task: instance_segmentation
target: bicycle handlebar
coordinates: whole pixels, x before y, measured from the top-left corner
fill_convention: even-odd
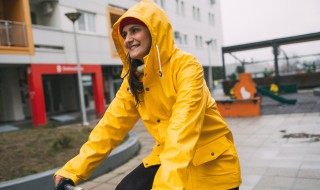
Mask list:
[[[84,190],[83,188],[79,187],[74,187],[74,183],[71,179],[65,178],[55,187],[55,190]]]
[[[65,190],[85,190],[83,188],[79,187],[75,187],[69,184],[66,184],[64,187]]]

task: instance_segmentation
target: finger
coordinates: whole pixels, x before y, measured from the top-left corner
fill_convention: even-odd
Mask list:
[[[55,180],[55,185],[58,185],[61,181],[63,178],[62,176],[57,175],[56,177],[55,175],[55,179],[54,182]]]

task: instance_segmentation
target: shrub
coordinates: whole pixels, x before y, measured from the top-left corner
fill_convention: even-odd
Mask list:
[[[52,146],[54,150],[57,150],[71,147],[70,145],[72,141],[72,138],[66,135],[63,135],[61,136],[55,140]]]

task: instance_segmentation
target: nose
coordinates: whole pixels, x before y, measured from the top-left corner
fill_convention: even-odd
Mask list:
[[[129,43],[133,41],[133,39],[132,35],[128,34],[127,34],[124,40],[125,45],[126,44]]]

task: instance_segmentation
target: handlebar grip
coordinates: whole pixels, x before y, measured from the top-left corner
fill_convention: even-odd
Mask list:
[[[71,185],[67,184],[64,186],[65,190],[85,190],[83,188],[79,187],[75,187]]]
[[[56,186],[55,190],[84,190],[83,188],[79,187],[74,187],[74,183],[71,179],[65,178]]]

